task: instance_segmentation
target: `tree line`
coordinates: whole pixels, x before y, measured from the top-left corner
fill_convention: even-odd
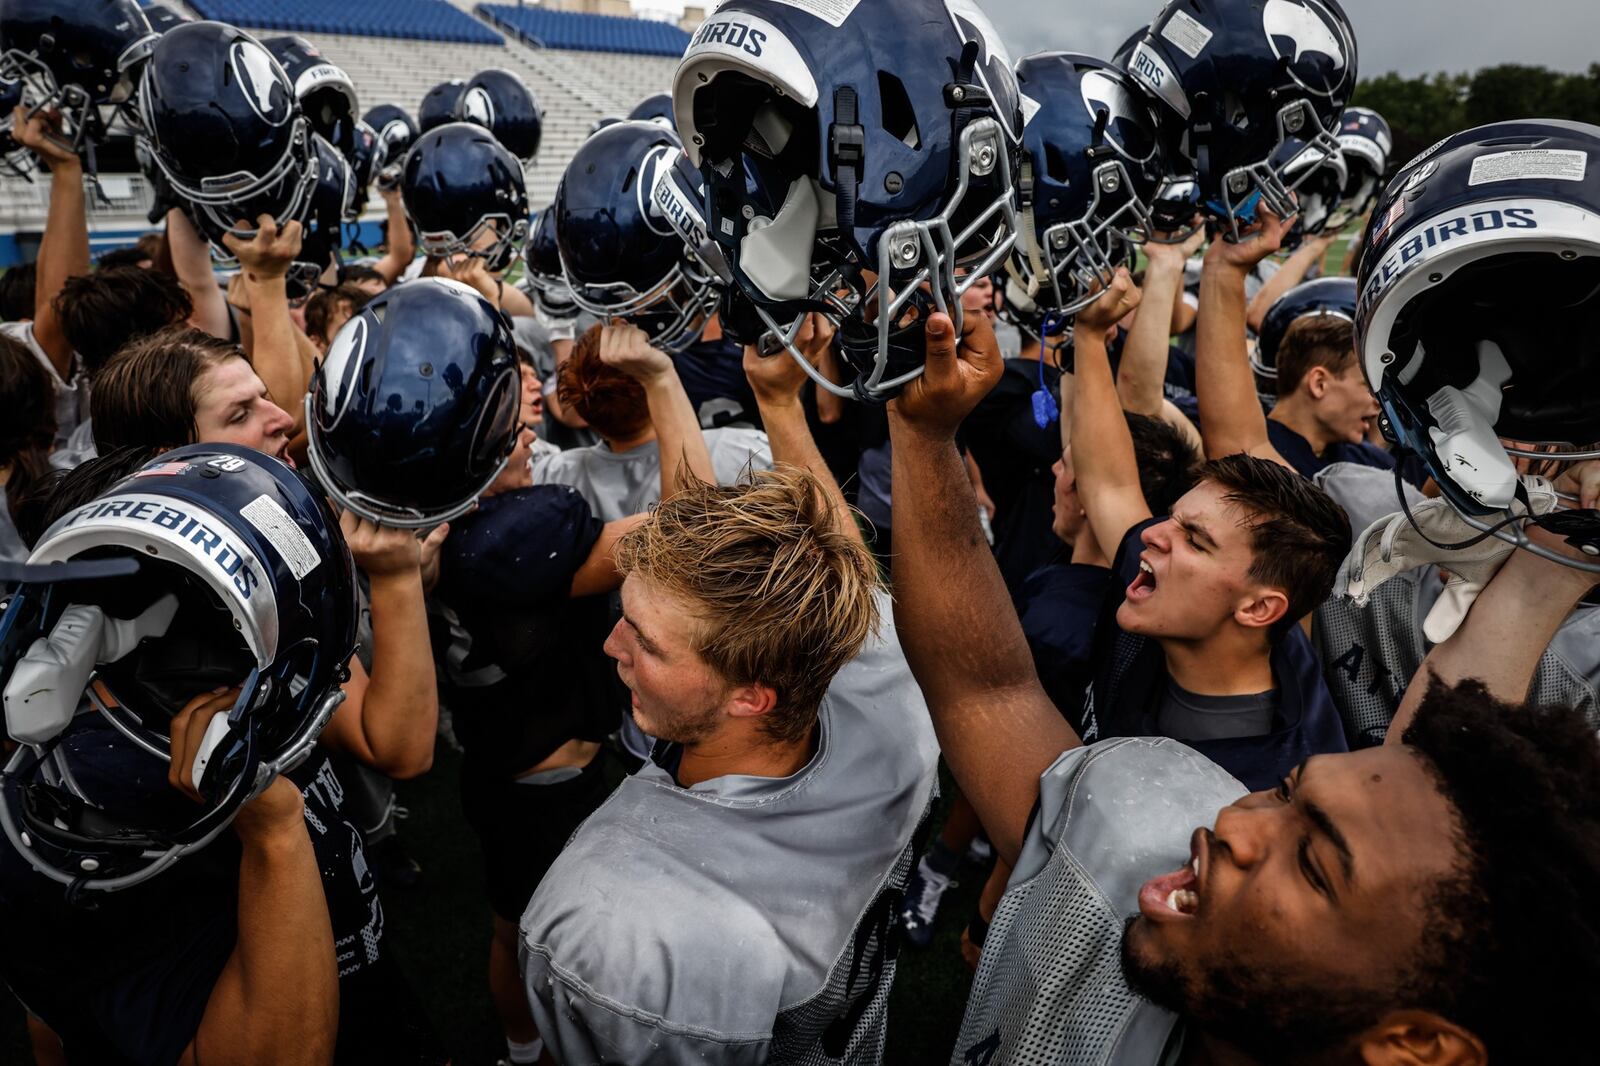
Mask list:
[[[1557,72],[1543,67],[1508,64],[1484,68],[1472,74],[1435,74],[1408,78],[1392,73],[1361,81],[1351,103],[1372,108],[1388,119],[1396,142],[1390,164],[1395,171],[1417,154],[1450,134],[1486,123],[1524,117],[1562,118],[1600,125],[1600,62],[1581,73]]]

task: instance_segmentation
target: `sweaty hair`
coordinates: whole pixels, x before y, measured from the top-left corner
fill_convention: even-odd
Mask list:
[[[787,467],[757,474],[739,486],[714,486],[691,478],[645,522],[622,537],[614,552],[620,572],[635,574],[690,604],[699,624],[691,627],[693,649],[729,684],[766,684],[776,691],[776,708],[762,718],[762,730],[775,741],[796,742],[810,735],[822,697],[837,672],[856,655],[877,626],[877,570],[872,556],[859,539],[842,529],[820,482],[805,470]]]
[[[173,326],[126,346],[93,376],[91,395],[91,412],[96,448],[103,453],[122,446],[143,445],[167,449],[194,442],[196,435],[197,385],[205,372],[231,358],[244,358],[241,348],[206,333],[189,327]]]
[[[1432,891],[1421,949],[1395,1007],[1429,1009],[1468,1028],[1484,1040],[1493,1062],[1570,1063],[1594,1060],[1589,1021],[1600,998],[1600,912],[1593,903],[1600,880],[1600,740],[1583,714],[1567,707],[1512,706],[1494,699],[1480,682],[1469,680],[1452,687],[1433,682],[1403,740],[1422,760],[1458,816],[1453,833],[1459,856],[1458,875]]]
[[[569,357],[557,373],[557,395],[563,407],[575,412],[603,437],[609,439],[626,439],[637,435],[651,423],[643,386],[639,382],[600,360],[601,324],[595,324],[578,339]]]
[[[1295,392],[1312,368],[1320,367],[1337,376],[1356,364],[1353,326],[1348,320],[1332,315],[1305,315],[1293,322],[1279,344],[1276,362],[1276,395],[1281,399]]]
[[[1310,480],[1278,463],[1240,453],[1203,463],[1196,472],[1196,483],[1212,481],[1224,490],[1223,499],[1251,513],[1250,526],[1253,561],[1248,574],[1255,581],[1284,590],[1289,604],[1284,616],[1272,626],[1268,637],[1275,641],[1329,595],[1340,564],[1352,546],[1349,522],[1344,510]]]
[[[37,268],[35,263],[31,262],[6,269],[0,276],[0,320],[11,322],[30,320],[35,316],[35,303]]]
[[[18,505],[50,472],[49,456],[57,430],[53,384],[48,373],[32,352],[11,338],[0,336],[0,413],[0,465],[10,464],[11,468],[4,490],[8,510],[14,519],[18,512]]]
[[[178,281],[170,275],[133,266],[119,266],[68,279],[52,303],[67,341],[83,358],[85,368],[91,375],[100,369],[124,346],[167,327],[184,322],[193,311],[192,301]]]
[[[1176,427],[1161,419],[1129,412],[1126,417],[1138,466],[1141,490],[1151,513],[1159,515],[1170,514],[1177,500],[1194,486],[1196,469],[1200,463],[1200,455],[1187,438]]]
[[[352,317],[373,297],[352,282],[345,282],[331,289],[319,289],[306,303],[304,313],[307,335],[313,338],[319,338],[325,343],[331,342],[332,336],[327,331],[335,312],[344,307]]]

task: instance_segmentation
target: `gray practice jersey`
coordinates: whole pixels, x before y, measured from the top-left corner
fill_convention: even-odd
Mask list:
[[[1313,638],[1324,667],[1324,677],[1342,720],[1352,748],[1381,744],[1407,687],[1431,646],[1421,626],[1444,587],[1438,568],[1432,565],[1397,574],[1377,587],[1364,608],[1344,596],[1330,596],[1314,611]],[[1539,660],[1528,699],[1535,704],[1559,704],[1580,709],[1595,728],[1600,729],[1600,606],[1581,605],[1563,623]]]
[[[1055,1066],[1060,1065],[1155,1066],[1176,1026],[1177,1017],[1139,997],[1126,982],[1119,962],[1125,920],[1138,912],[1138,891],[1149,878],[1179,869],[1190,857],[1190,839],[1196,827],[1212,824],[1218,811],[1246,793],[1242,785],[1210,760],[1178,742],[1163,738],[1120,738],[1066,751],[1041,777],[1039,803],[1007,890],[991,923],[952,1062],[953,1066]]]
[[[660,460],[658,444],[653,441],[625,452],[613,452],[605,443],[534,457],[532,466],[534,484],[565,484],[576,489],[589,505],[595,517],[608,522],[646,511],[660,499]],[[773,461],[765,432],[735,426],[702,431],[719,484],[735,485],[748,470],[771,470]]]
[[[926,707],[895,635],[888,597],[880,594],[884,630],[836,677],[821,705],[819,749],[805,768],[787,779],[727,776],[685,788],[650,761],[581,826],[537,890],[521,922],[523,976],[540,1034],[562,1066],[606,1064],[871,1064],[881,1062],[894,960],[886,947],[913,857],[912,842],[935,793],[938,751]]]

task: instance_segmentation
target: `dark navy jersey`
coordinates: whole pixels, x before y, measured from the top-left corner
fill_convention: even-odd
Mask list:
[[[1062,715],[1075,722],[1083,706],[1085,691],[1094,674],[1091,658],[1095,628],[1111,574],[1106,567],[1072,563],[1052,563],[1031,573],[1013,599],[1041,684]]]
[[[1330,445],[1320,457],[1315,454],[1306,438],[1285,424],[1270,418],[1267,423],[1269,441],[1288,464],[1304,477],[1311,478],[1327,466],[1340,462],[1344,462],[1391,471],[1397,463],[1390,453],[1367,442],[1352,444],[1341,442]]]
[[[476,771],[508,776],[531,767],[572,738],[599,740],[615,729],[623,700],[615,688],[614,671],[601,649],[610,620],[606,597],[569,598],[573,578],[590,554],[603,528],[581,495],[569,487],[538,485],[481,499],[479,509],[455,521],[441,553],[440,580],[434,594],[433,637],[445,667],[445,695],[453,710],[454,729]]]
[[[147,882],[115,893],[90,893],[85,906],[68,904],[62,887],[38,874],[10,846],[0,841],[0,974],[27,1008],[59,1034],[70,1063],[163,1065],[175,1062],[195,1036],[214,985],[236,944],[240,849],[236,836],[228,832]],[[341,987],[337,1063],[428,1063],[445,1061],[422,1012],[386,950],[384,913],[357,829],[344,817],[344,789],[326,753],[319,749],[288,777],[302,792],[306,825],[321,876],[334,938]],[[84,715],[64,743],[78,784],[99,803],[156,818],[193,816],[193,804],[167,784],[165,763],[141,752],[112,728]]]

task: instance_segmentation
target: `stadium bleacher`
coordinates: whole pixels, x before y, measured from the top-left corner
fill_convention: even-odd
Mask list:
[[[325,33],[479,44],[502,44],[502,36],[443,0],[341,0],[336,4],[320,0],[190,0],[190,6],[201,16],[247,28],[303,33]]]
[[[525,42],[538,47],[677,57],[681,56],[689,43],[689,34],[672,24],[638,19],[506,4],[481,4],[478,11]]]

